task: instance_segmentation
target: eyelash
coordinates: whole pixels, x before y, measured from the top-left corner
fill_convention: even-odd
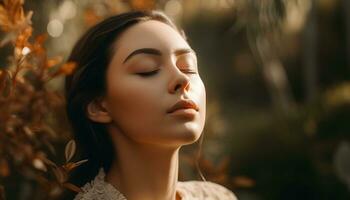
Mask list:
[[[143,77],[149,77],[154,75],[158,73],[159,70],[155,70],[153,71],[148,72],[136,73],[139,75]],[[196,71],[188,70],[180,70],[184,73],[189,74],[197,74],[197,73]]]
[[[147,77],[157,74],[159,70],[155,70],[153,71],[140,73],[136,73],[139,75],[143,77]]]

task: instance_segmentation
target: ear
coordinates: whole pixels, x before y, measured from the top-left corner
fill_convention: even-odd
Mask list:
[[[113,120],[112,119],[107,109],[107,107],[105,102],[102,98],[100,99],[96,99],[92,101],[88,104],[87,109],[86,111],[89,119],[95,122],[102,123],[109,123]]]

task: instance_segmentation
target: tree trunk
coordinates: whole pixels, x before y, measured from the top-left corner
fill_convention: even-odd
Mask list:
[[[315,0],[311,0],[311,8],[309,12],[303,36],[304,42],[303,41],[304,47],[303,66],[304,70],[305,96],[306,102],[310,103],[316,99],[318,95],[319,91],[318,84],[318,80],[317,57],[317,37],[318,39],[317,30],[317,15],[315,3]]]

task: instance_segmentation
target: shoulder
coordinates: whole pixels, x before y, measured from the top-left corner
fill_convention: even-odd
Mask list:
[[[237,200],[237,197],[228,189],[223,186],[220,185],[209,181],[189,181],[185,182],[179,182],[178,185],[178,191],[183,194],[183,196],[196,199],[215,200]]]

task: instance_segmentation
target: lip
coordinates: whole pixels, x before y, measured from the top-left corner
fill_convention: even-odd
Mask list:
[[[185,99],[178,101],[178,102],[171,107],[171,108],[167,110],[167,113],[173,113],[177,111],[182,110],[182,111],[190,109],[194,110],[198,112],[199,109],[196,103],[193,101],[189,99]]]

